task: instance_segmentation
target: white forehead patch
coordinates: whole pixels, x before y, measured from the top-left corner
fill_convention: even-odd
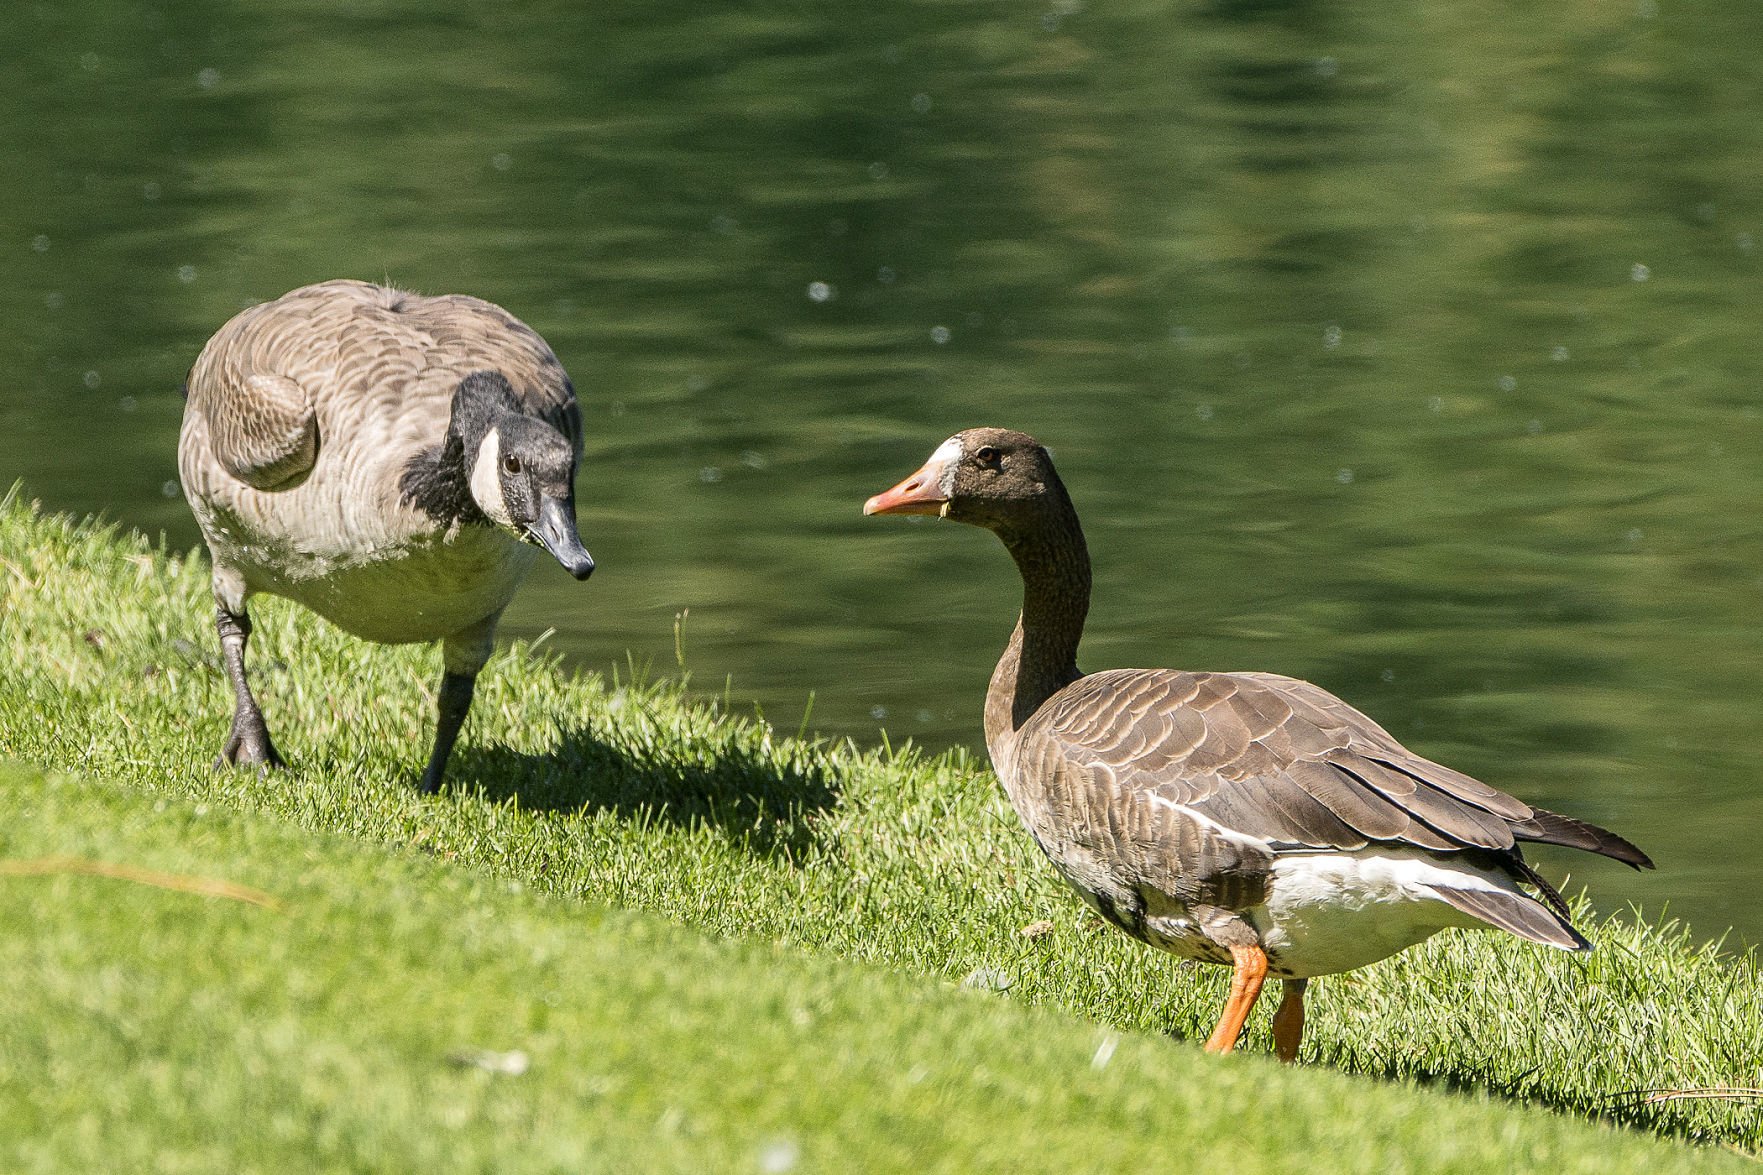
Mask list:
[[[939,492],[946,498],[952,495],[956,471],[964,452],[963,445],[958,437],[951,437],[942,443],[932,454],[926,464],[939,468]]]
[[[481,443],[470,476],[470,491],[479,508],[494,522],[505,527],[514,527],[513,521],[500,485],[500,447],[498,430],[491,428]]]

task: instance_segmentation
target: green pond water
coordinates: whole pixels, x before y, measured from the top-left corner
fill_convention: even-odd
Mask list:
[[[578,383],[587,426],[580,523],[601,570],[584,586],[549,566],[528,585],[504,624],[598,670],[635,658],[672,672],[678,613],[692,680],[778,722],[858,739],[978,745],[980,696],[1018,601],[1013,569],[990,535],[929,520],[861,519],[859,508],[959,427],[995,423],[1033,431],[1052,447],[1087,524],[1098,584],[1083,664],[1284,671],[1338,691],[1418,749],[1539,803],[1612,825],[1653,852],[1661,870],[1644,876],[1572,853],[1545,856],[1547,870],[1591,885],[1602,909],[1669,907],[1703,934],[1763,938],[1763,816],[1756,745],[1763,686],[1763,196],[1763,7],[1748,1],[1450,5],[1342,0],[1100,4],[1093,0],[738,4],[66,3],[22,4],[0,40],[0,257],[0,473],[55,509],[102,514],[188,547],[198,539],[174,480],[181,380],[205,338],[237,309],[313,280],[344,275],[496,299],[546,335]]]

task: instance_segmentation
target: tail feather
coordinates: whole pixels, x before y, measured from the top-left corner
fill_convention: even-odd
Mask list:
[[[1537,871],[1515,851],[1511,858],[1503,862],[1506,868],[1520,881],[1531,886],[1537,891],[1541,901],[1563,920],[1571,921],[1571,910],[1566,900],[1556,887]]]
[[[1592,950],[1592,944],[1575,930],[1566,919],[1540,902],[1520,893],[1495,890],[1456,888],[1434,885],[1430,889],[1456,909],[1477,919],[1531,941],[1571,951]]]
[[[1621,836],[1593,824],[1543,809],[1534,809],[1530,820],[1510,822],[1512,833],[1520,841],[1558,845],[1580,849],[1620,861],[1637,869],[1655,867],[1647,854]]]

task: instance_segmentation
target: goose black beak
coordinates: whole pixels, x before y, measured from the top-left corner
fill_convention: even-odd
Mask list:
[[[547,550],[565,570],[578,580],[584,580],[595,570],[595,562],[580,540],[574,516],[573,500],[569,498],[560,499],[548,496],[543,497],[538,519],[529,530],[530,536]]]

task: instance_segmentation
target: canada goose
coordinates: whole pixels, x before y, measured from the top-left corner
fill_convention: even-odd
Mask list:
[[[207,342],[189,374],[179,452],[181,482],[212,556],[218,633],[236,704],[231,729],[216,764],[283,765],[245,675],[244,650],[252,628],[245,606],[252,593],[268,592],[295,600],[357,636],[383,643],[444,642],[436,737],[420,787],[437,791],[505,606],[542,546],[579,580],[595,568],[576,531],[573,483],[582,436],[573,385],[540,335],[496,305],[463,295],[425,297],[356,281],[336,280],[305,287],[237,314]]]
[[[1090,560],[1075,510],[1044,448],[1029,435],[1000,429],[973,429],[947,439],[916,474],[865,503],[864,514],[934,514],[993,530],[1012,554],[1025,584],[1021,617],[990,682],[983,720],[990,758],[1015,810],[1059,871],[1106,920],[1138,940],[1181,956],[1233,966],[1231,993],[1206,1050],[1230,1052],[1268,974],[1285,980],[1273,1030],[1280,1059],[1296,1059],[1303,1027],[1303,994],[1309,977],[1351,970],[1398,952],[1449,926],[1496,927],[1563,950],[1588,950],[1559,894],[1524,861],[1518,841],[1567,845],[1647,868],[1652,862],[1637,847],[1605,829],[1537,808],[1408,751],[1371,719],[1316,685],[1269,673],[1216,673],[1125,669],[1083,675],[1074,660],[1091,596]]]

